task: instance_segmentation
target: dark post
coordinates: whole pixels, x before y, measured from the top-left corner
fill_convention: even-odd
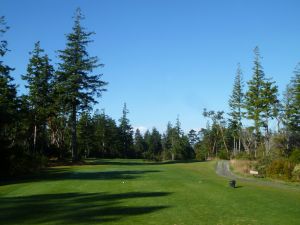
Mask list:
[[[235,188],[236,184],[236,181],[234,180],[230,180],[229,182],[229,186],[233,188]]]

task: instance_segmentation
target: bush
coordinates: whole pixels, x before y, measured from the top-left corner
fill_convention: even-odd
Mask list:
[[[257,170],[260,175],[262,176],[266,176],[266,171],[268,167],[272,162],[272,161],[270,157],[263,157],[261,158],[260,158],[254,166],[255,170]]]
[[[200,161],[206,161],[207,151],[206,151],[202,149],[198,149],[196,152],[196,159]]]
[[[291,179],[293,175],[293,171],[295,167],[295,164],[292,162],[288,160],[284,159],[279,159],[271,162],[271,164],[267,167],[266,172],[266,173],[268,177],[284,179],[290,180]]]
[[[300,163],[300,149],[294,149],[296,150],[292,151],[291,156],[290,154],[289,160],[295,163]]]
[[[230,155],[226,152],[228,151],[222,150],[220,151],[219,151],[217,155],[220,159],[229,160],[230,159]]]
[[[249,160],[253,160],[255,159],[254,154],[250,154],[244,151],[242,152],[238,152],[240,153],[236,154],[234,158],[237,159]]]
[[[207,149],[203,146],[204,145],[199,143],[195,145],[195,154],[196,160],[202,161],[206,161],[207,157],[207,153],[208,153]]]
[[[2,163],[0,175],[3,177],[13,177],[17,176],[30,174],[35,172],[46,166],[47,162],[47,158],[44,156],[37,154],[30,154],[20,148],[16,147],[8,150],[4,156],[2,151],[1,157],[3,157],[0,161]]]
[[[294,179],[298,181],[300,181],[300,164],[297,164],[294,168],[293,173],[292,174]]]

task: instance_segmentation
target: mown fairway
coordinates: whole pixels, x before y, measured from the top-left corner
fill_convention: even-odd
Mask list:
[[[168,163],[164,164],[148,163],[137,160],[97,160],[91,165],[67,167],[58,167],[49,169],[38,178],[8,183],[1,183],[0,190],[0,224],[129,224],[178,225],[189,224],[193,225],[202,224],[289,224],[300,224],[300,189],[287,187],[283,188],[265,186],[251,182],[238,182],[238,188],[234,189],[228,188],[228,179],[217,176],[214,170],[215,162]]]

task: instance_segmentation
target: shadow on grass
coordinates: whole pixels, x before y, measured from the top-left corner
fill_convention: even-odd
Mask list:
[[[92,160],[87,160],[87,164],[92,165],[111,165],[130,166],[141,166],[146,165],[144,166],[151,165],[164,165],[171,164],[190,163],[194,163],[199,162],[201,161],[193,160],[186,160],[160,161],[153,161],[139,160],[141,161],[135,160],[127,160],[119,159],[121,160],[111,159],[94,159]]]
[[[166,192],[129,192],[127,193],[114,194],[102,193],[70,193],[48,194],[14,197],[0,197],[0,221],[4,224],[37,224],[41,223],[60,224],[83,224],[102,223],[121,220],[131,216],[134,216],[151,213],[170,207],[168,206],[127,206],[131,199],[136,198],[148,198],[163,197],[172,193]]]
[[[138,178],[144,174],[149,173],[154,173],[161,172],[158,170],[119,170],[113,171],[115,170],[109,171],[73,171],[69,168],[57,168],[48,168],[37,174],[17,179],[8,179],[0,182],[0,186],[12,184],[31,182],[49,181],[72,180],[111,180],[130,180]]]
[[[136,179],[146,173],[161,172],[158,170],[129,170],[126,168],[128,170],[104,171],[72,171],[72,166],[68,166],[66,167],[49,167],[35,174],[27,175],[21,177],[15,178],[0,179],[0,186],[12,184],[24,183],[29,182],[48,181],[71,180],[69,179],[80,180],[106,180],[119,179],[123,180],[132,179]],[[194,163],[200,161],[194,160],[179,160],[159,162],[125,159],[88,159],[85,164],[82,164],[82,166],[87,165],[104,165],[127,166],[140,166],[176,164],[183,163]],[[80,164],[76,166],[81,166]]]

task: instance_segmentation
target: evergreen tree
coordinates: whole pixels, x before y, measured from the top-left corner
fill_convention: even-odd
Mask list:
[[[263,125],[265,129],[265,141],[266,153],[268,154],[270,151],[270,138],[269,121],[277,117],[279,109],[278,108],[278,104],[279,102],[277,97],[278,89],[274,82],[268,81],[267,80],[264,84],[263,93],[263,108],[262,115]]]
[[[162,146],[161,135],[157,129],[155,128],[153,128],[151,133],[150,140],[149,144],[148,149],[150,155],[150,159],[155,160],[160,160],[161,158]]]
[[[7,41],[2,39],[2,37],[6,32],[10,28],[6,24],[4,17],[0,17],[0,143],[3,149],[10,146],[15,141],[14,138],[13,132],[15,128],[15,124],[17,109],[17,93],[16,86],[17,85],[13,84],[13,79],[10,73],[13,69],[3,63],[3,58],[8,51],[7,46]]]
[[[166,131],[163,135],[162,139],[163,153],[163,157],[162,155],[163,160],[165,160],[171,158],[172,142],[172,136],[173,128],[171,123],[169,122],[168,122]]]
[[[97,111],[94,116],[93,118],[95,137],[95,151],[93,151],[94,155],[95,156],[99,157],[104,157],[107,155],[105,149],[106,145],[105,141],[106,137],[106,116],[104,112],[104,110],[102,113],[98,113],[98,111]]]
[[[144,140],[146,145],[145,147],[145,151],[143,155],[143,158],[150,158],[149,153],[149,147],[151,144],[151,134],[149,130],[147,129],[145,133],[144,134]]]
[[[120,135],[119,129],[116,124],[115,120],[106,115],[104,111],[100,113],[99,114],[97,110],[96,112],[92,120],[93,120],[94,130],[94,143],[95,141],[93,152],[92,150],[93,156],[102,157],[122,157],[121,153],[120,140],[119,133]]]
[[[109,157],[120,157],[121,155],[120,140],[119,133],[119,129],[114,119],[113,119],[108,116],[106,116],[105,131],[105,142],[106,152],[107,152]]]
[[[208,110],[204,109],[203,116],[211,119],[213,123],[212,125],[211,132],[210,132],[214,137],[213,152],[215,151],[216,156],[217,154],[217,150],[216,146],[217,142],[219,139],[219,134],[221,135],[221,139],[223,144],[223,149],[225,149],[227,154],[229,154],[229,150],[227,145],[226,134],[225,135],[226,122],[223,116],[224,112],[225,111],[216,111],[216,112],[212,110],[210,111],[206,111]]]
[[[79,151],[79,155],[84,155],[85,157],[86,158],[90,156],[90,152],[95,148],[94,143],[95,143],[94,128],[90,114],[87,112],[83,112],[85,113],[82,113],[78,122],[78,128],[77,126],[78,132],[78,141]]]
[[[296,68],[294,72],[294,76],[291,80],[289,85],[288,85],[285,97],[285,115],[286,113],[285,120],[285,124],[290,132],[300,132],[300,63],[299,63]]]
[[[243,114],[242,110],[244,102],[243,83],[242,72],[240,67],[240,63],[238,66],[234,82],[233,90],[229,100],[230,113],[229,114],[231,118],[230,117],[230,122],[232,129],[233,127],[234,147],[234,151],[235,153],[238,148],[239,153],[240,152],[241,146],[241,139],[240,135],[242,127],[242,120]],[[236,137],[238,140],[238,142],[236,142]]]
[[[252,78],[248,83],[248,91],[246,92],[245,99],[245,107],[247,111],[247,118],[254,121],[254,125],[256,136],[255,149],[255,151],[257,147],[257,143],[261,134],[260,129],[263,125],[262,115],[264,108],[263,110],[264,104],[264,95],[265,79],[265,75],[262,67],[260,62],[261,58],[258,47],[255,47],[254,51],[255,57],[254,61],[253,74]],[[256,155],[256,150],[255,153]]]
[[[288,85],[284,94],[283,107],[283,122],[285,129],[284,129],[286,141],[286,146],[285,144],[286,150],[287,152],[291,152],[294,149],[299,147],[300,141],[300,62],[296,67],[295,72],[294,70],[294,75]]]
[[[40,41],[35,44],[34,50],[29,54],[32,56],[27,67],[27,74],[22,76],[22,79],[27,81],[26,87],[29,88],[29,93],[28,98],[31,109],[33,116],[33,144],[34,152],[37,151],[37,142],[41,143],[40,144],[40,148],[45,151],[46,145],[46,141],[47,137],[46,130],[47,120],[50,115],[50,108],[52,104],[52,98],[51,100],[52,90],[53,72],[54,70],[52,66],[50,65],[48,56],[43,54],[44,50],[40,46]]]
[[[199,138],[197,132],[193,129],[191,129],[188,134],[189,142],[192,147],[196,146],[195,145],[199,140]]]
[[[146,144],[144,139],[139,129],[136,129],[136,131],[134,137],[134,143],[135,157],[138,158],[142,157],[146,150]]]
[[[255,156],[256,152],[257,144],[261,135],[260,128],[264,127],[266,131],[266,150],[269,151],[269,120],[273,118],[277,115],[278,111],[276,107],[278,102],[277,97],[277,88],[274,83],[266,79],[260,60],[261,59],[258,47],[254,48],[255,57],[253,71],[254,71],[252,79],[248,83],[248,90],[245,97],[245,107],[247,111],[247,118],[254,121],[254,125],[256,137],[255,146]]]
[[[80,25],[83,17],[80,9],[77,9],[73,28],[71,33],[67,35],[67,40],[66,49],[59,51],[59,58],[61,59],[61,63],[59,63],[59,67],[56,78],[56,89],[59,95],[59,102],[61,103],[63,110],[67,112],[70,116],[72,139],[71,146],[73,159],[78,161],[77,146],[77,136],[76,132],[77,122],[77,113],[82,110],[86,110],[90,108],[90,103],[97,103],[96,99],[94,98],[95,94],[100,97],[102,92],[106,90],[103,88],[107,83],[101,80],[101,75],[92,75],[91,72],[96,68],[103,65],[98,63],[98,57],[90,57],[87,51],[87,45],[91,42],[90,37],[93,33],[84,31],[86,30]]]
[[[121,146],[122,156],[125,157],[129,157],[129,158],[134,156],[133,151],[133,129],[127,116],[129,112],[127,108],[127,106],[125,102],[124,104],[122,117],[119,119],[120,125],[119,124],[120,136]]]
[[[172,128],[169,135],[170,135],[171,143],[171,158],[172,160],[179,159],[185,159],[192,158],[193,152],[193,150],[189,142],[189,140],[187,136],[185,135],[184,134],[181,128],[181,124],[179,118],[180,117],[177,117],[175,126]]]

